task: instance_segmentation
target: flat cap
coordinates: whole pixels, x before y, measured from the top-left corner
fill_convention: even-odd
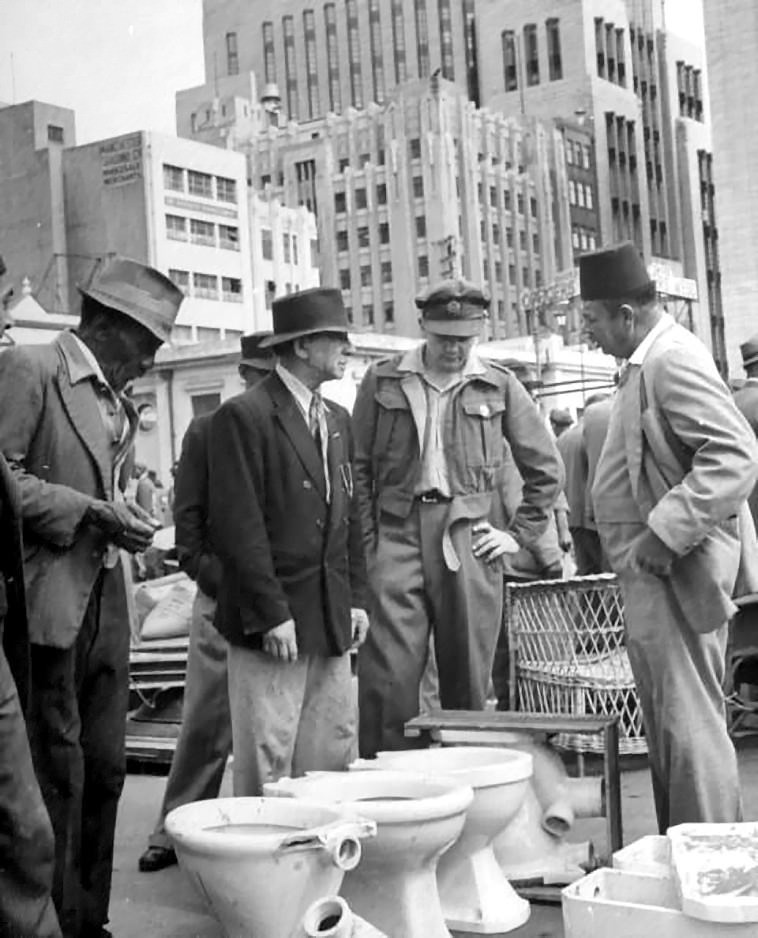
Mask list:
[[[415,298],[416,306],[422,311],[423,323],[426,330],[433,333],[464,336],[478,335],[486,316],[486,312],[490,304],[490,297],[487,291],[462,278],[443,280],[431,287]]]
[[[650,277],[640,252],[630,240],[579,256],[580,288],[581,299],[589,301],[598,300],[632,298],[655,286],[655,282]]]

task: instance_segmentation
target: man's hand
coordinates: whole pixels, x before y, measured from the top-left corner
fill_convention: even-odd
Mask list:
[[[93,524],[106,534],[115,545],[131,553],[141,552],[147,549],[151,544],[155,528],[153,524],[141,520],[130,508],[126,503],[93,500],[87,512],[86,520]]]
[[[520,548],[518,542],[507,532],[492,526],[489,522],[483,521],[474,525],[472,529],[473,534],[482,536],[475,538],[472,547],[473,555],[489,563],[493,563],[499,560],[507,553],[516,553]]]
[[[676,555],[649,527],[634,541],[631,551],[631,564],[633,569],[659,577],[668,577],[671,572],[671,568]]]
[[[125,503],[130,512],[139,520],[149,525],[155,530],[160,529],[162,525],[158,520],[133,500],[127,500]]]
[[[555,510],[555,516],[556,526],[558,537],[559,546],[564,553],[568,553],[572,549],[573,543],[568,523],[567,512],[560,510]]]
[[[264,634],[262,643],[263,651],[275,658],[285,662],[297,662],[298,654],[295,623],[293,619],[288,619]]]
[[[351,649],[354,650],[359,648],[365,641],[369,628],[369,620],[367,612],[361,608],[353,607],[351,610],[352,636],[352,642]]]

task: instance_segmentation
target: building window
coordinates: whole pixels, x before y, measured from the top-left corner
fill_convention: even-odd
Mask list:
[[[515,32],[512,30],[505,30],[501,33],[504,74],[504,83],[506,92],[518,89],[518,62],[517,57]]]
[[[273,260],[273,239],[271,230],[263,228],[261,231],[261,240],[262,256],[264,260]]]
[[[357,209],[365,209],[367,206],[367,193],[365,188],[357,188],[355,191],[355,203]]]
[[[349,167],[350,163],[349,158],[344,158],[344,157],[339,160],[338,164],[338,168],[339,172],[343,172]]]
[[[428,28],[426,4],[426,0],[414,0],[414,9],[417,43],[418,77],[423,78],[429,76],[429,51]]]
[[[512,205],[511,192],[508,190],[504,190],[503,195],[504,203],[504,207],[506,211],[511,211]]]
[[[604,22],[602,18],[595,17],[595,39],[597,66],[597,73],[600,78],[605,78],[606,74],[605,37]]]
[[[418,262],[419,276],[422,278],[427,278],[429,274],[429,265],[428,258],[425,254],[418,257]]]
[[[362,312],[363,320],[364,324],[369,325],[374,325],[374,309],[372,304],[365,304],[362,308]]]
[[[190,219],[190,238],[193,243],[209,246],[215,246],[215,227],[213,223],[208,222],[195,219]]]
[[[237,188],[235,180],[225,177],[216,177],[216,196],[219,201],[237,203]]]
[[[492,224],[492,241],[494,245],[500,245],[500,227],[496,224]]]
[[[532,247],[533,253],[538,254],[540,253],[540,248],[539,237],[537,233],[534,233],[532,237]]]
[[[163,174],[164,188],[169,190],[183,192],[184,190],[184,170],[175,166],[167,164],[163,164]]]
[[[536,197],[530,197],[530,213],[532,218],[537,218],[538,212],[538,205]]]
[[[239,72],[239,66],[237,40],[237,32],[228,32],[225,37],[226,41],[227,75],[237,75]]]
[[[475,0],[463,0],[462,6],[463,10],[465,50],[466,76],[469,99],[478,107],[480,103],[479,94],[479,85],[475,7]]]
[[[327,58],[330,106],[332,111],[336,113],[340,112],[342,108],[341,92],[339,74],[339,47],[337,33],[335,3],[327,3],[324,8],[326,35]]]
[[[574,179],[569,179],[568,184],[569,201],[571,205],[577,205],[576,183]]]
[[[334,197],[335,211],[338,214],[344,213],[346,210],[346,192],[336,192]]]
[[[298,255],[298,239],[296,234],[292,234],[291,238],[292,244],[292,260],[295,265],[299,264]]]
[[[563,76],[562,71],[562,63],[560,33],[559,18],[548,18],[546,22],[549,77],[550,81],[560,80]]]
[[[348,232],[345,230],[337,230],[337,251],[348,251]]]
[[[64,129],[60,126],[52,124],[47,124],[47,138],[49,142],[64,144]]]
[[[360,267],[360,280],[361,286],[370,286],[372,281],[371,280],[371,269],[370,265],[364,265]]]
[[[242,302],[242,283],[239,278],[222,276],[222,299],[226,301],[235,302]]]
[[[591,185],[585,185],[585,205],[587,209],[592,210],[594,207],[593,191]]]
[[[412,138],[409,142],[410,153],[411,159],[419,159],[421,156],[421,142],[419,138]]]
[[[204,173],[188,170],[188,192],[193,195],[208,198],[213,198],[212,176]]]
[[[320,115],[320,100],[318,82],[317,59],[317,46],[315,26],[315,18],[313,10],[304,10],[303,14],[308,100],[309,117],[312,119]]]
[[[221,248],[239,251],[239,229],[235,226],[219,224],[219,244]]]
[[[385,205],[387,202],[387,187],[385,183],[381,183],[377,185],[376,191],[377,203],[380,205]]]
[[[381,261],[381,279],[382,283],[392,283],[392,266],[391,261]]]
[[[616,57],[617,63],[616,67],[618,82],[619,85],[626,87],[626,73],[625,52],[624,43],[625,37],[623,28],[619,28],[615,30],[616,46]]]
[[[165,215],[166,227],[166,234],[169,239],[187,241],[187,235],[186,218],[170,214]]]
[[[380,222],[379,227],[379,240],[381,244],[385,244],[389,243],[389,226],[388,222]]]
[[[293,16],[289,15],[283,17],[285,80],[288,116],[295,121],[299,120],[297,70],[295,51],[295,43],[294,20]]]
[[[216,275],[200,273],[193,273],[193,295],[196,297],[212,299],[218,299],[218,279]]]
[[[348,57],[349,61],[351,94],[351,103],[356,109],[364,106],[361,63],[359,25],[356,0],[346,0],[347,18]]]
[[[414,176],[412,182],[412,186],[413,196],[417,198],[423,197],[424,191],[423,178],[420,176]]]
[[[426,237],[426,220],[425,216],[417,216],[415,220],[416,230],[416,234],[417,238],[422,238]]]
[[[524,196],[520,192],[517,196],[517,210],[518,214],[523,215],[524,213]]]
[[[358,247],[370,247],[370,241],[369,228],[366,226],[362,226],[357,229]]]
[[[310,266],[316,267],[318,263],[319,249],[319,245],[318,238],[311,238],[310,241]]]
[[[382,36],[379,0],[369,0],[369,29],[374,91],[374,100],[379,103],[383,103],[385,99],[385,82],[382,45]]]
[[[283,258],[285,263],[291,263],[291,242],[289,233],[285,232],[282,237],[283,249]]]
[[[537,28],[536,24],[526,24],[523,29],[525,70],[527,85],[531,86],[539,84],[540,79],[539,70],[538,44],[537,37]]]
[[[489,199],[491,207],[497,207],[498,202],[497,195],[497,190],[495,186],[489,186]]]
[[[179,289],[187,295],[189,292],[189,272],[185,270],[173,269],[169,269],[168,273],[171,280]]]
[[[519,230],[519,245],[521,250],[525,251],[527,247],[527,238],[525,230]]]
[[[386,301],[383,308],[384,320],[385,324],[390,324],[394,323],[394,305],[392,301]]]
[[[273,23],[269,22],[264,22],[262,27],[264,62],[264,69],[265,81],[267,84],[276,82],[276,64]]]
[[[396,84],[399,84],[407,80],[407,66],[403,10],[403,0],[392,0],[391,14],[392,18],[392,29],[395,69],[395,76]]]
[[[350,270],[342,268],[339,272],[340,285],[341,289],[346,290],[350,289],[351,283]]]
[[[450,0],[438,0],[439,27],[440,33],[441,67],[442,77],[454,81],[454,62],[452,32],[452,20]]]

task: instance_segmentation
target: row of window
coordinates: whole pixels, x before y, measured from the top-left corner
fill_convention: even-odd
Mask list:
[[[575,250],[580,251],[591,251],[596,249],[597,245],[597,237],[595,231],[575,225],[572,228],[572,245]]]
[[[503,264],[499,261],[495,261],[492,270],[496,288],[498,292],[502,292],[503,278]],[[512,264],[507,267],[508,273],[508,283],[512,286],[517,284],[517,268]],[[528,286],[531,282],[529,269],[524,266],[521,270],[521,282],[523,286]],[[483,262],[483,278],[486,282],[490,280],[490,267],[486,258]],[[541,272],[535,269],[535,283],[538,287],[541,282]]]
[[[497,187],[491,185],[489,188],[489,205],[494,208],[499,208],[500,204]],[[507,211],[512,211],[512,195],[510,189],[502,189],[502,202],[503,208]],[[523,215],[525,211],[525,199],[522,193],[518,192],[516,200],[516,210],[518,215]],[[530,197],[530,213],[533,218],[537,218],[538,208],[537,201],[535,197]],[[478,198],[480,203],[483,203],[485,198],[485,190],[483,182],[478,182]]]
[[[359,248],[370,247],[370,231],[368,226],[358,226],[356,233]],[[338,229],[336,233],[336,243],[338,251],[347,251],[349,248],[349,235],[347,230],[343,229]],[[390,240],[389,226],[389,222],[380,222],[378,226],[379,244],[388,244]]]
[[[217,275],[197,272],[191,272],[180,269],[169,269],[169,277],[186,295],[200,298],[217,299],[234,302],[242,302],[243,298],[242,282],[239,278],[223,276],[219,278]],[[219,279],[221,292],[219,293]]]
[[[569,138],[565,140],[566,160],[567,164],[572,165],[586,169],[591,169],[592,161],[591,145]]]
[[[498,246],[501,244],[501,232],[499,224],[492,224],[490,229],[492,244]],[[519,231],[519,246],[522,251],[527,251],[528,239],[527,232],[521,228]],[[506,228],[506,246],[511,249],[514,247],[514,231],[509,227]],[[534,253],[539,253],[540,249],[539,236],[535,231],[532,235],[532,248]],[[487,225],[485,219],[480,222],[480,235],[483,242],[487,242]]]
[[[221,201],[237,203],[237,186],[235,180],[227,177],[216,176],[198,171],[189,170],[169,164],[163,164],[164,189]]]
[[[501,35],[505,91],[516,91],[523,80],[527,86],[539,85],[541,80],[539,50],[538,26],[535,22],[524,25],[520,33],[512,29],[502,30]],[[560,31],[560,23],[558,18],[552,17],[545,20],[545,31],[549,82],[561,80],[563,76]]]
[[[388,284],[392,283],[392,265],[390,260],[385,260],[380,262],[380,279],[381,283]],[[359,273],[360,285],[364,287],[373,285],[371,267],[372,266],[363,264],[360,268]],[[344,290],[349,290],[352,284],[350,268],[340,268],[339,273],[340,287]]]
[[[362,319],[361,320],[361,325],[367,326],[373,326],[375,323],[375,313],[373,304],[364,304],[361,308]],[[383,322],[385,325],[394,323],[394,305],[392,301],[385,301],[382,306],[383,318]],[[353,309],[347,302],[345,306],[348,322],[352,323],[355,321]]]
[[[613,23],[606,23],[602,17],[595,17],[595,34],[597,73],[599,77],[623,87],[627,87],[627,81],[625,55],[625,30],[621,28],[616,28]]]
[[[580,181],[569,179],[568,183],[569,199],[570,204],[576,206],[590,210],[594,208],[593,190],[591,185]]]
[[[174,240],[189,241],[196,244],[239,251],[239,230],[237,226],[222,224],[217,224],[203,220],[170,214],[166,214],[165,219],[167,237]]]
[[[686,64],[679,60],[676,64],[679,107],[681,116],[691,118],[702,122],[704,119],[701,70]]]
[[[283,261],[287,263],[299,264],[298,239],[298,235],[285,231],[282,235],[282,245]],[[274,255],[273,234],[271,230],[263,228],[261,230],[261,246],[263,259],[268,260],[274,260]]]

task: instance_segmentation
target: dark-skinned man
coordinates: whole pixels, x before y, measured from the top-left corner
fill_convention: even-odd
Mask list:
[[[738,410],[707,349],[693,334],[678,324],[658,305],[656,288],[635,245],[629,241],[580,257],[580,285],[586,331],[605,353],[628,362],[622,371],[592,489],[595,522],[610,565],[618,576],[624,602],[626,646],[641,701],[659,829],[686,822],[733,822],[742,818],[736,753],[727,732],[722,685],[728,621],[737,609],[731,599],[740,566],[741,547],[737,517],[753,487],[758,469],[758,447],[753,433]]]
[[[137,552],[149,547],[154,529],[147,514],[122,499],[137,416],[123,389],[152,366],[157,349],[167,340],[184,294],[156,270],[118,256],[102,264],[82,294],[80,324],[45,346],[13,347],[4,353],[0,377],[0,445],[20,490],[26,554],[25,574],[31,646],[31,687],[28,726],[35,769],[55,833],[54,900],[65,938],[105,938],[107,929],[116,812],[125,774],[124,734],[128,692],[129,625],[126,576],[120,551]]]

